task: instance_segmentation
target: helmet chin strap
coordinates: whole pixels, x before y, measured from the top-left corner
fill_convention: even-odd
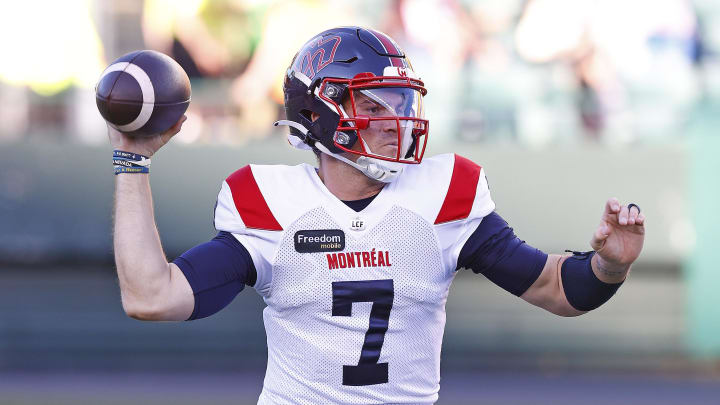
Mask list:
[[[404,169],[404,165],[400,163],[388,162],[378,159],[365,156],[360,156],[355,162],[339,154],[334,153],[329,150],[320,142],[316,142],[315,147],[323,153],[328,155],[349,165],[361,172],[371,179],[386,183],[391,183],[397,179]],[[290,126],[298,130],[306,136],[309,131],[302,125],[296,122],[287,120],[281,120],[274,123],[275,126],[282,125]],[[291,145],[299,149],[311,149],[309,145],[293,135],[289,135],[288,139]],[[368,145],[362,140],[366,149],[372,153]]]
[[[286,120],[279,120],[274,123],[274,126],[284,125],[289,126],[296,129],[303,134],[306,138],[309,130],[301,124],[294,121]],[[294,147],[298,149],[309,150],[313,149],[301,139],[299,137],[289,133],[287,137],[288,142]]]
[[[361,172],[371,179],[386,183],[390,183],[396,180],[402,172],[404,167],[400,165],[393,164],[392,162],[386,162],[379,159],[372,158],[365,156],[361,156],[354,162],[339,154],[336,154],[328,150],[325,146],[320,143],[316,143],[314,146],[324,153],[353,167]]]

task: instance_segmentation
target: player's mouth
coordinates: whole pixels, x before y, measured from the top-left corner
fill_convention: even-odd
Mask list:
[[[392,143],[384,144],[378,149],[378,154],[389,158],[395,158],[397,153],[398,147],[396,142]]]

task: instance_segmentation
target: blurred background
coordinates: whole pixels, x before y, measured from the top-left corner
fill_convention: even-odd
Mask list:
[[[112,255],[111,225],[113,178],[105,126],[94,104],[94,85],[105,65],[136,49],[154,49],[172,55],[190,75],[194,94],[183,131],[154,157],[152,181],[157,224],[169,259],[213,236],[212,209],[223,178],[248,162],[290,164],[315,161],[311,153],[294,150],[286,143],[286,129],[273,129],[272,122],[282,117],[282,76],[294,54],[310,36],[336,25],[367,25],[388,33],[403,47],[428,88],[425,111],[432,124],[427,153],[458,152],[485,166],[497,208],[523,240],[546,251],[586,250],[608,196],[639,204],[648,218],[646,244],[629,280],[608,304],[580,318],[561,319],[529,305],[469,272],[461,271],[450,292],[439,404],[646,404],[709,404],[720,399],[720,256],[716,244],[720,237],[720,189],[717,184],[720,116],[720,3],[712,0],[288,0],[65,0],[0,1],[0,404],[254,404],[262,384],[267,353],[261,315],[263,302],[248,288],[226,309],[210,319],[184,323],[144,323],[127,318],[122,311]]]

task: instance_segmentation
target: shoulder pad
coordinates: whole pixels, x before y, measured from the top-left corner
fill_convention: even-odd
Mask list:
[[[454,154],[440,154],[424,160],[421,164],[407,167],[398,180],[397,190],[402,196],[404,206],[418,212],[429,222],[437,225],[483,217],[494,209],[494,204],[491,199],[483,168],[464,157]]]
[[[489,191],[482,167],[463,157],[455,154],[452,173],[444,200],[440,209],[434,222],[436,225],[470,217],[472,213],[481,217],[492,211],[492,207],[487,211],[488,203],[492,204],[490,198]]]
[[[236,171],[226,178],[219,193],[215,213],[215,229],[233,232],[241,232],[244,228],[274,231],[282,231],[282,227],[276,219],[269,207],[254,177],[252,167],[248,165]]]
[[[224,182],[218,197],[215,215],[215,224],[217,229],[233,232],[250,229],[264,231],[282,231],[298,217],[321,203],[317,188],[312,179],[314,168],[305,164],[295,166],[277,165],[248,165],[231,174]],[[233,229],[220,229],[227,226]]]

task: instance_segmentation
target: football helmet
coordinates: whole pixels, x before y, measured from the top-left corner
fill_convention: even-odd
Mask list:
[[[422,81],[416,76],[406,55],[387,35],[374,30],[358,27],[342,27],[324,31],[307,42],[294,57],[284,79],[284,102],[287,119],[274,123],[291,127],[288,139],[293,146],[303,149],[315,149],[353,166],[372,179],[390,183],[399,176],[405,164],[417,164],[421,162],[426,147],[429,123],[424,117],[423,98],[427,92]]]

